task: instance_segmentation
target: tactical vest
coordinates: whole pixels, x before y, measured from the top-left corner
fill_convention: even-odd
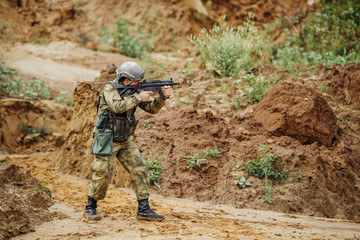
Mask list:
[[[111,130],[114,134],[113,141],[116,142],[122,142],[127,141],[130,136],[134,134],[137,125],[139,120],[135,117],[134,113],[135,113],[137,106],[123,113],[117,114],[107,109],[103,110],[99,108],[100,104],[101,94],[104,100],[105,100],[103,93],[103,88],[100,92],[97,107],[97,119],[94,125],[101,131],[110,132]],[[136,91],[129,89],[124,96],[128,96],[134,94]],[[106,84],[108,84],[115,88],[116,82],[111,81]]]

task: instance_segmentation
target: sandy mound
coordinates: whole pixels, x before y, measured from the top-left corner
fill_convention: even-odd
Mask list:
[[[11,153],[22,151],[22,153],[31,147],[31,151],[48,151],[53,150],[60,146],[64,143],[69,123],[72,113],[72,109],[68,107],[45,100],[32,101],[12,98],[4,98],[0,100],[0,109],[1,113],[0,120],[0,151]],[[44,131],[44,133],[38,134],[29,134],[30,128]],[[28,132],[24,131],[27,127]]]
[[[7,239],[33,230],[33,227],[43,222],[49,221],[53,219],[53,215],[48,211],[48,207],[52,204],[52,200],[50,197],[50,191],[39,183],[35,178],[31,177],[29,173],[22,173],[17,166],[12,163],[7,161],[2,161],[0,167],[0,220],[1,218],[0,235],[0,239]]]
[[[280,82],[266,94],[266,97],[256,106],[255,115],[258,121],[262,123],[263,127],[272,134],[278,136],[285,135],[293,137],[304,144],[310,144],[316,141],[327,146],[331,146],[336,134],[336,117],[329,105],[321,93],[312,88],[303,85],[284,82]]]

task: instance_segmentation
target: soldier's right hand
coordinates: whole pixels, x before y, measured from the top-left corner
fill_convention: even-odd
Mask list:
[[[141,98],[141,102],[147,102],[149,100],[150,96],[154,94],[152,91],[141,91],[139,94],[139,95]]]

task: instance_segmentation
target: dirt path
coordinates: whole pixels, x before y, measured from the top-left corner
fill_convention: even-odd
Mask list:
[[[24,79],[36,79],[46,82],[55,91],[62,94],[69,93],[73,90],[80,81],[92,81],[99,76],[100,70],[104,68],[110,63],[116,64],[131,59],[118,54],[106,53],[101,53],[80,47],[73,43],[65,41],[63,42],[55,42],[48,45],[34,45],[32,44],[18,45],[5,51],[2,59],[8,66],[17,70]]]
[[[136,205],[135,196],[131,189],[119,188],[111,185],[106,198],[99,205],[99,210],[104,218],[97,222],[88,222],[82,218],[82,212],[85,205],[88,181],[80,178],[59,173],[48,161],[58,153],[54,152],[29,155],[10,155],[11,160],[24,171],[30,170],[31,175],[35,176],[42,184],[46,184],[53,194],[56,203],[51,207],[51,211],[56,211],[66,214],[64,218],[43,224],[35,228],[35,231],[12,239],[130,239],[272,239],[360,239],[360,222],[321,218],[246,209],[238,209],[225,205],[214,205],[204,202],[197,202],[187,199],[170,198],[152,194],[151,203],[158,213],[166,215],[166,219],[162,222],[155,222],[139,221],[135,219]]]

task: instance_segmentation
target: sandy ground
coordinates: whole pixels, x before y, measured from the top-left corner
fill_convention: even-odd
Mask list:
[[[197,202],[187,199],[164,197],[160,195],[152,194],[151,203],[158,213],[165,215],[165,220],[161,222],[138,221],[135,217],[136,206],[135,195],[131,189],[115,187],[111,185],[106,198],[99,202],[99,211],[104,219],[94,222],[83,220],[82,212],[86,202],[86,194],[89,181],[84,179],[69,175],[61,174],[46,161],[56,153],[51,153],[28,155],[10,155],[11,160],[23,170],[28,171],[41,182],[46,182],[54,197],[56,203],[49,209],[68,215],[64,218],[43,224],[35,228],[35,232],[30,233],[13,238],[18,240],[37,239],[285,239],[360,239],[360,222],[321,218],[246,209],[237,209],[227,205],[213,205],[206,202]]]

